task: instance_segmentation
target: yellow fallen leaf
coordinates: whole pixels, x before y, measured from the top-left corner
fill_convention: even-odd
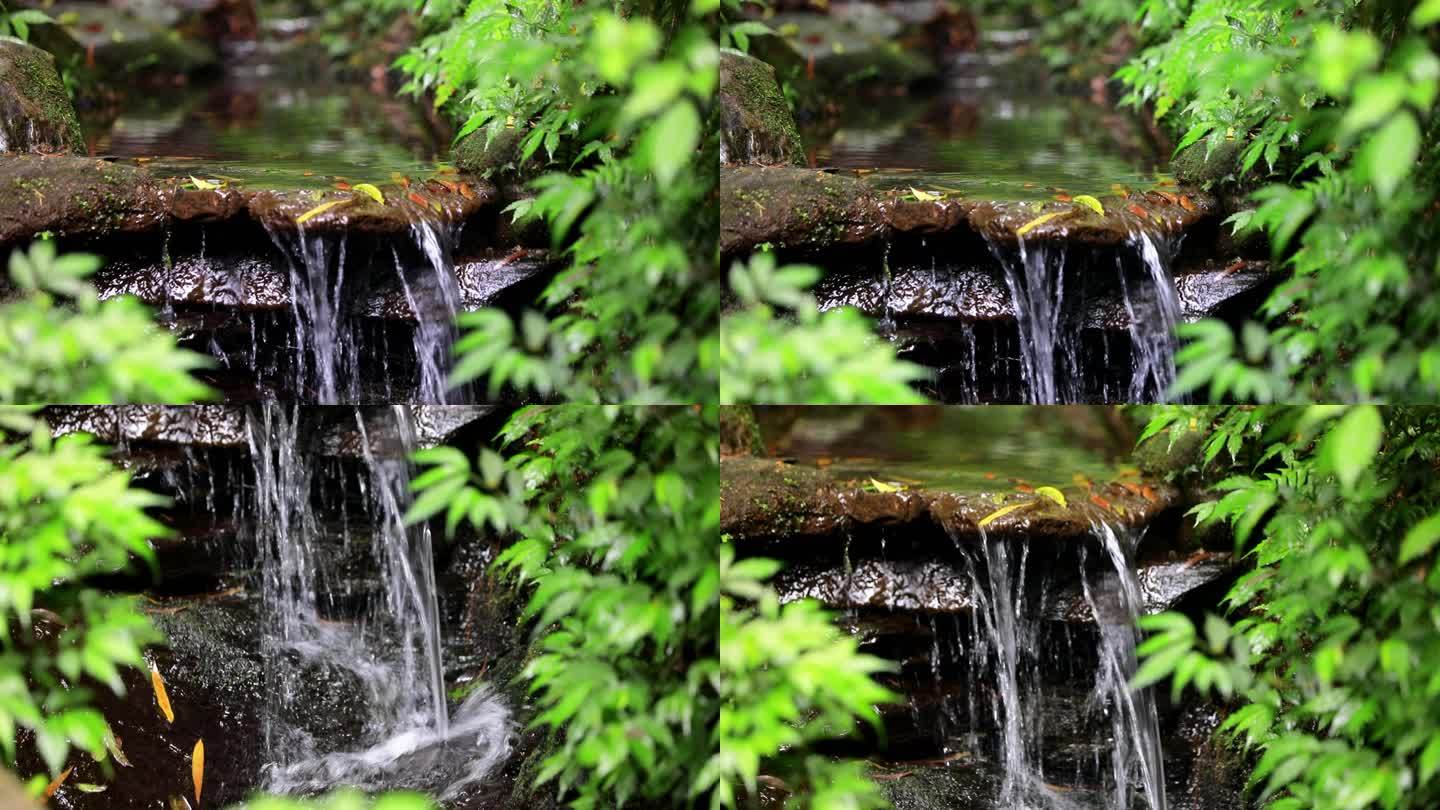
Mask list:
[[[925,191],[910,187],[909,190],[916,200],[921,201],[937,201],[943,199],[944,195]]]
[[[1090,195],[1079,195],[1074,197],[1074,202],[1082,204],[1094,210],[1097,214],[1104,215],[1104,210],[1103,206],[1098,199]]]
[[[120,740],[112,731],[107,731],[103,738],[105,746],[110,753],[119,764],[124,767],[132,767],[125,755],[121,747]]]
[[[1042,224],[1059,216],[1065,212],[1050,212],[1039,216],[1026,223],[1016,230],[1016,235],[1022,237],[1030,231]]]
[[[880,481],[870,477],[869,482],[876,492],[885,493],[891,493],[903,491],[904,487]]]
[[[54,797],[54,795],[69,776],[73,769],[73,768],[67,768],[63,771],[49,783],[45,789],[44,794],[46,798]]]
[[[324,212],[347,201],[348,200],[333,200],[319,205],[313,208],[296,218],[296,224],[302,224]]]
[[[1003,507],[991,513],[983,518],[978,522],[978,526],[982,528],[988,525],[1000,517],[1027,506],[1033,505],[1034,501],[1027,501]]]
[[[104,792],[108,786],[89,783],[76,783],[75,787],[85,793],[97,793]]]
[[[1062,507],[1066,507],[1067,503],[1064,495],[1059,489],[1049,486],[1036,487],[1035,493],[1048,498],[1060,505]]]
[[[197,806],[200,802],[202,790],[204,767],[204,746],[203,739],[197,741],[193,750],[192,759],[192,774]]]
[[[193,185],[199,190],[212,190],[219,189],[222,185],[198,178],[190,174],[189,178]]]
[[[156,697],[158,706],[169,724],[174,722],[174,714],[165,686],[163,679],[157,668],[152,665],[151,670],[151,679],[152,687]]]
[[[361,192],[374,199],[377,203],[384,204],[385,201],[382,192],[374,185],[367,183],[361,183],[354,186],[353,189]]]

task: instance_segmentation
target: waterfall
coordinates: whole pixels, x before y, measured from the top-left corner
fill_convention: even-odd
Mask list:
[[[1136,647],[1139,633],[1134,625],[1143,608],[1143,599],[1132,561],[1139,538],[1138,533],[1117,530],[1107,522],[1092,523],[1110,569],[1094,577],[1086,571],[1083,547],[1080,564],[1082,589],[1099,629],[1097,678],[1090,702],[1093,707],[1104,711],[1111,721],[1112,737],[1113,808],[1131,808],[1131,782],[1138,781],[1149,810],[1166,810],[1163,758],[1156,705],[1150,689],[1134,690],[1128,686],[1137,668]]]
[[[1022,237],[1018,241],[1018,259],[1013,259],[992,244],[992,251],[1002,264],[1019,328],[1022,370],[1027,389],[1027,398],[1031,403],[1046,404],[1060,402],[1063,393],[1069,399],[1078,399],[1078,392],[1060,391],[1057,379],[1057,360],[1065,360],[1074,379],[1078,368],[1078,330],[1064,329],[1065,277],[1065,249],[1041,243],[1030,248]]]
[[[1174,381],[1176,372],[1174,356],[1177,347],[1176,328],[1180,319],[1180,303],[1173,277],[1169,269],[1169,248],[1163,256],[1160,245],[1147,234],[1141,232],[1132,237],[1131,244],[1135,247],[1145,271],[1138,284],[1128,282],[1126,270],[1117,259],[1123,301],[1129,324],[1128,328],[1131,340],[1131,378],[1126,402],[1163,401]]]
[[[415,314],[416,326],[413,339],[419,378],[417,401],[434,404],[461,401],[447,386],[451,349],[456,339],[455,318],[461,307],[460,292],[455,275],[451,249],[454,239],[434,223],[422,220],[411,223],[411,232],[424,260],[420,273],[414,278],[401,261],[398,251],[393,252],[397,274],[400,279],[407,303]]]
[[[1040,404],[1080,401],[1086,397],[1081,356],[1081,303],[1073,291],[1066,295],[1067,247],[1042,242],[1031,246],[1021,237],[1014,253],[993,243],[990,248],[1002,267],[1018,326],[1022,367],[1028,402]],[[1169,265],[1173,246],[1146,233],[1135,232],[1126,244],[1144,270],[1137,275],[1128,267],[1131,257],[1122,252],[1115,260],[1120,295],[1132,347],[1126,402],[1163,401],[1175,377],[1176,328],[1180,320],[1180,300]],[[1085,268],[1076,267],[1071,274],[1085,272]],[[1072,285],[1082,278],[1069,279]]]
[[[270,236],[286,259],[291,303],[296,332],[294,390],[307,393],[317,403],[331,404],[359,399],[359,360],[358,343],[345,316],[344,297],[347,237],[308,236],[302,227],[294,237],[293,250],[288,238],[272,230]]]
[[[489,687],[477,688],[450,717],[444,685],[438,604],[430,535],[425,527],[407,527],[403,520],[411,471],[407,458],[416,447],[413,417],[407,407],[386,408],[378,421],[354,411],[365,469],[358,488],[370,526],[369,555],[379,564],[378,592],[364,603],[354,620],[337,619],[325,598],[336,586],[323,573],[328,549],[322,548],[322,521],[313,502],[329,482],[310,459],[300,412],[268,401],[250,416],[248,426],[255,484],[250,521],[259,552],[263,607],[261,650],[269,698],[264,718],[267,789],[278,793],[307,792],[345,784],[368,790],[406,787],[439,793],[445,799],[485,776],[508,757],[513,731],[507,708]],[[295,706],[303,680],[319,673],[340,673],[356,690],[350,706],[360,719],[357,739],[316,739],[297,722]]]

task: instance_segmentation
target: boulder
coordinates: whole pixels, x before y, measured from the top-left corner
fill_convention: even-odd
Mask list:
[[[721,108],[721,132],[720,159],[722,165],[806,165],[802,142],[793,116],[776,80],[774,69],[768,64],[738,51],[724,48],[721,53],[719,96]]]
[[[10,37],[0,37],[0,152],[25,152],[56,153],[70,151],[85,152],[85,145],[75,111],[55,67],[54,58],[45,51]]]
[[[729,167],[721,169],[720,222],[722,254],[731,255],[747,252],[766,242],[777,248],[821,249],[848,244],[861,244],[884,238],[888,229],[880,202],[868,184],[857,178],[796,168]]]

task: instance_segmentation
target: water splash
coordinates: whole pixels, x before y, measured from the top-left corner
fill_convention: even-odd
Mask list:
[[[1132,560],[1139,540],[1138,533],[1116,529],[1107,523],[1092,524],[1110,568],[1095,576],[1086,571],[1084,549],[1081,555],[1081,577],[1084,596],[1093,613],[1099,629],[1098,657],[1099,663],[1095,686],[1090,698],[1091,707],[1108,715],[1112,724],[1112,808],[1130,808],[1132,784],[1137,782],[1149,810],[1166,810],[1163,757],[1157,712],[1153,694],[1150,689],[1134,690],[1129,685],[1137,666],[1136,647],[1139,633],[1134,625],[1143,607],[1143,598]]]
[[[450,796],[485,776],[509,755],[513,731],[507,708],[496,694],[484,686],[470,695],[451,718],[447,713],[431,538],[427,529],[406,527],[402,517],[408,504],[409,456],[416,446],[413,417],[408,408],[394,406],[368,422],[360,411],[354,412],[365,469],[359,489],[370,526],[368,552],[379,564],[378,590],[353,621],[334,621],[335,605],[321,600],[336,589],[324,574],[320,519],[313,504],[324,483],[306,451],[301,414],[268,401],[250,416],[248,427],[255,479],[252,524],[260,554],[263,604],[261,649],[270,699],[263,720],[267,764],[264,777],[267,789],[281,793],[309,791],[341,784],[368,789],[411,787]],[[293,718],[304,680],[317,672],[340,673],[357,688],[353,708],[361,720],[358,735],[344,740],[316,739]]]

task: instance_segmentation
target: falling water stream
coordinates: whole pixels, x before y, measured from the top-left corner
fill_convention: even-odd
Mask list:
[[[1084,805],[1051,784],[1043,771],[1041,746],[1046,732],[1038,662],[1040,658],[1039,624],[1046,607],[1027,595],[1034,586],[1025,581],[1030,542],[992,538],[981,528],[978,549],[967,549],[964,558],[973,587],[975,615],[970,643],[972,683],[993,682],[991,708],[998,739],[998,761],[1003,773],[996,806],[1005,810],[1070,810]],[[1136,670],[1136,621],[1144,604],[1132,561],[1139,535],[1098,521],[1093,531],[1103,553],[1100,572],[1088,571],[1082,549],[1081,573],[1084,596],[1099,629],[1097,648],[1099,662],[1087,707],[1109,719],[1112,783],[1105,810],[1132,810],[1138,797],[1149,810],[1166,810],[1161,743],[1155,701],[1149,689],[1133,690],[1128,686]],[[1050,589],[1042,585],[1039,599]]]
[[[359,486],[370,527],[368,554],[378,563],[379,581],[353,621],[330,618],[334,607],[323,600],[338,584],[326,581],[321,520],[312,504],[317,486],[326,483],[307,453],[300,414],[268,402],[250,417],[248,428],[255,478],[253,524],[263,582],[262,658],[271,688],[264,724],[266,757],[265,786],[274,792],[306,792],[343,784],[368,789],[403,787],[428,790],[446,799],[490,772],[508,755],[512,730],[507,709],[493,692],[483,687],[468,695],[451,717],[444,688],[439,618],[430,534],[425,527],[406,527],[402,516],[408,504],[409,455],[416,447],[412,416],[406,407],[385,408],[379,423],[354,413],[366,472]],[[295,720],[294,704],[303,679],[318,673],[338,674],[356,686],[354,709],[360,716],[358,736],[337,747],[334,740],[316,739]],[[346,544],[358,541],[346,530]]]
[[[1073,288],[1081,280],[1076,274],[1086,268],[1072,268],[1067,275],[1067,248],[1045,243],[1029,244],[1021,237],[1016,252],[992,243],[991,250],[1002,266],[1020,332],[1022,371],[1030,403],[1043,404],[1083,401],[1086,397],[1081,338],[1084,321],[1078,305],[1067,299],[1077,297],[1073,289],[1067,298],[1067,281]],[[1115,260],[1120,295],[1131,340],[1130,379],[1125,402],[1162,401],[1175,378],[1175,329],[1180,319],[1180,300],[1169,265],[1174,249],[1166,241],[1138,231],[1126,243],[1144,271],[1136,274],[1127,267],[1129,256],[1122,252]]]

